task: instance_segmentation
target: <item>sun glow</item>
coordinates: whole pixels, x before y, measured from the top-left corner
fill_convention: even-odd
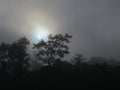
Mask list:
[[[37,40],[41,40],[42,39],[46,40],[48,36],[50,33],[49,33],[47,28],[39,25],[36,25],[34,28],[35,36]]]

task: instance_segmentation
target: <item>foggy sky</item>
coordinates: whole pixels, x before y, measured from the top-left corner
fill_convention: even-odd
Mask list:
[[[69,33],[73,35],[73,39],[71,41],[71,53],[82,53],[87,56],[98,56],[113,57],[120,58],[119,53],[120,55],[120,9],[120,0],[0,0],[0,41],[6,41],[8,42],[13,41],[19,38],[20,37],[25,36],[32,41],[34,37],[33,35],[32,37],[33,30],[31,30],[30,26],[32,22],[39,22],[45,25],[51,29],[50,33]]]

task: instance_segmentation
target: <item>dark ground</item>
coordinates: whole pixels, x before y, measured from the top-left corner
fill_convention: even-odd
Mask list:
[[[32,88],[36,90],[37,89],[44,88],[51,89],[55,89],[72,88],[99,88],[97,89],[104,88],[115,88],[120,86],[120,74],[106,73],[108,74],[102,73],[104,74],[96,73],[83,73],[85,74],[77,73],[72,73],[68,72],[70,73],[42,73],[30,75],[27,76],[27,78],[10,79],[5,78],[7,79],[0,80],[1,84],[0,85],[1,88],[13,88],[17,89],[28,88]]]

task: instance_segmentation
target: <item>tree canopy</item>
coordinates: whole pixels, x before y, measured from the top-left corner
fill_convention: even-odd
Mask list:
[[[58,34],[54,36],[50,34],[48,37],[48,40],[47,41],[41,40],[39,43],[35,44],[34,45],[34,49],[36,49],[36,54],[39,59],[39,60],[43,61],[43,62],[48,64],[50,67],[54,61],[60,59],[61,60],[65,55],[70,53],[69,50],[68,43],[70,43],[70,38],[72,38],[72,36],[68,34],[62,35],[63,34]]]
[[[15,73],[19,73],[19,74],[26,70],[27,70],[30,65],[28,62],[29,60],[29,54],[27,52],[27,45],[29,45],[29,41],[24,37],[22,39],[21,37],[18,41],[11,44],[9,44],[2,42],[0,45],[0,60],[2,67],[3,71],[8,71],[13,73],[11,74]]]

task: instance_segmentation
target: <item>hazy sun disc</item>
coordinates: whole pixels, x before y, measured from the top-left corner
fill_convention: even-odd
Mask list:
[[[47,38],[49,34],[48,29],[44,27],[40,26],[36,26],[34,32],[35,30],[35,35],[38,40],[45,39],[43,40],[47,39]]]

